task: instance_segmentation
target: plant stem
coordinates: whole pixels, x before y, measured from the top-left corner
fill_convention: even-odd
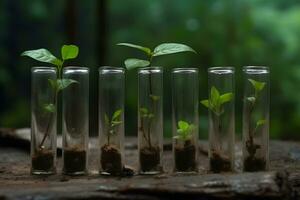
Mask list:
[[[215,134],[214,134],[216,137],[217,142],[216,149],[218,149],[218,151],[221,151],[221,142],[220,138],[219,138],[222,132],[222,126],[220,120],[220,115],[218,115],[215,113],[212,114],[216,117],[214,117],[215,121],[214,119],[214,124]]]

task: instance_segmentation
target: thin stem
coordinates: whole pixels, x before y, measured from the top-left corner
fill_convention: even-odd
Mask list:
[[[47,137],[49,136],[49,132],[50,126],[53,120],[53,112],[50,113],[49,121],[48,121],[46,130],[43,138],[39,146],[39,147],[41,150],[45,142]],[[57,98],[58,94],[58,90],[59,89],[55,88],[54,95],[52,101],[53,105],[56,107]],[[61,76],[61,71],[62,65],[60,66],[58,66],[58,79],[60,79],[62,75]],[[55,111],[56,112],[57,112],[56,108]],[[62,63],[63,65],[63,62]]]

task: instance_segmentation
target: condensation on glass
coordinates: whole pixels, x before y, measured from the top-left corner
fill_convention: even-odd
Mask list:
[[[100,154],[100,168],[99,170],[102,175],[120,175],[122,172],[124,164],[124,112],[125,90],[125,70],[122,68],[112,67],[108,67],[107,66],[99,68],[99,132]]]
[[[199,84],[198,69],[194,68],[176,68],[172,70],[172,122],[173,142],[174,172],[198,172],[198,135],[199,121],[198,112],[199,98],[198,100],[199,92]]]
[[[139,163],[139,174],[157,174],[163,172],[162,163],[163,141],[163,71],[161,67],[146,67],[138,70],[138,141]]]
[[[269,119],[270,89],[269,72],[269,68],[264,66],[247,66],[243,68],[244,91],[243,104],[243,171],[263,171],[269,169]]]
[[[208,77],[209,115],[209,170],[215,173],[225,172],[234,170],[234,158],[235,124],[235,105],[234,101],[235,79],[234,72],[235,72],[233,67],[212,67],[208,69]]]
[[[85,67],[70,66],[63,69],[63,80],[66,80],[64,84],[68,84],[68,82],[73,82],[62,90],[62,124],[63,146],[63,173],[71,175],[81,175],[87,173],[88,153],[89,123],[89,69]]]
[[[57,111],[56,107],[57,97],[55,90],[52,88],[49,80],[56,81],[57,77],[57,72],[55,68],[51,67],[33,67],[31,71],[31,174],[52,174],[56,173],[56,138],[57,130],[56,121]]]

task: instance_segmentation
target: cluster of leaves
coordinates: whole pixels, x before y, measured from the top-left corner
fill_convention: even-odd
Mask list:
[[[233,93],[226,93],[221,95],[219,91],[218,91],[216,87],[212,86],[211,89],[210,94],[210,98],[205,100],[202,100],[201,103],[202,104],[213,112],[218,116],[220,116],[224,111],[223,104],[224,104],[231,101],[233,98]]]
[[[190,47],[184,44],[174,43],[163,43],[155,47],[153,51],[149,48],[134,44],[126,43],[118,43],[117,45],[121,46],[125,46],[137,49],[145,53],[148,59],[148,60],[139,59],[135,58],[129,58],[124,61],[125,65],[128,70],[140,67],[145,67],[150,66],[153,58],[154,57],[171,54],[183,52],[191,52],[195,53],[197,52]]]
[[[196,129],[195,125],[191,123],[190,125],[188,122],[184,121],[180,120],[182,121],[178,121],[178,124],[177,135],[172,138],[176,139],[180,139],[184,141],[191,139],[192,135],[193,135],[193,131]]]
[[[107,133],[109,137],[110,136],[115,135],[116,133],[116,132],[115,128],[119,125],[123,123],[121,120],[122,109],[119,109],[115,111],[112,116],[110,120],[109,116],[105,113],[104,117],[105,123],[105,124],[108,129]]]
[[[58,71],[58,79],[54,80],[50,79],[48,80],[51,87],[55,92],[56,96],[58,92],[66,88],[70,85],[74,83],[77,83],[77,81],[70,79],[62,79],[61,77],[61,73],[63,66],[64,62],[67,60],[73,59],[77,57],[79,52],[79,48],[75,45],[63,45],[61,49],[61,56],[62,58],[60,59],[54,56],[51,52],[44,48],[33,50],[24,51],[21,55],[22,56],[26,56],[41,62],[53,64],[57,69]],[[46,112],[51,112],[51,113],[55,112],[55,108],[54,101],[50,103],[44,104],[44,107],[43,107]]]

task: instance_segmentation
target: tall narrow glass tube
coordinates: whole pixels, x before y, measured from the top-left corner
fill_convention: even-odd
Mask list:
[[[57,130],[56,121],[57,111],[56,106],[57,98],[57,94],[54,88],[51,87],[51,80],[56,82],[57,76],[57,72],[55,68],[51,67],[33,67],[31,73],[32,73],[31,88],[31,174],[52,174],[56,172],[56,138]]]
[[[235,122],[234,90],[235,86],[234,81],[234,68],[230,67],[213,67],[208,69],[208,85],[209,99],[207,100],[201,101],[201,103],[208,107],[209,113],[209,165],[210,171],[215,173],[231,171],[234,169],[234,154]]]
[[[139,69],[138,74],[138,140],[139,162],[139,170],[140,174],[157,174],[163,172],[162,165],[163,139],[163,71],[161,67],[148,67]]]
[[[176,68],[172,70],[172,105],[173,109],[172,118],[173,140],[174,168],[174,172],[194,172],[198,171],[198,130],[199,126],[198,113],[199,98],[198,100],[199,92],[199,86],[198,69],[194,68]]]
[[[244,93],[243,116],[243,171],[259,171],[268,170],[269,166],[269,110],[270,92],[269,71],[269,67],[259,66],[247,66],[243,68],[244,80]]]
[[[124,162],[124,108],[125,86],[125,71],[123,68],[109,67],[101,67],[99,70],[99,131],[100,153],[100,173],[103,175],[119,175],[122,173]]]
[[[70,175],[81,175],[87,172],[88,139],[89,137],[89,69],[84,67],[70,67],[72,66],[63,68],[63,84],[65,84],[65,87],[62,91],[62,102],[63,106],[62,115],[63,153],[63,173]]]

